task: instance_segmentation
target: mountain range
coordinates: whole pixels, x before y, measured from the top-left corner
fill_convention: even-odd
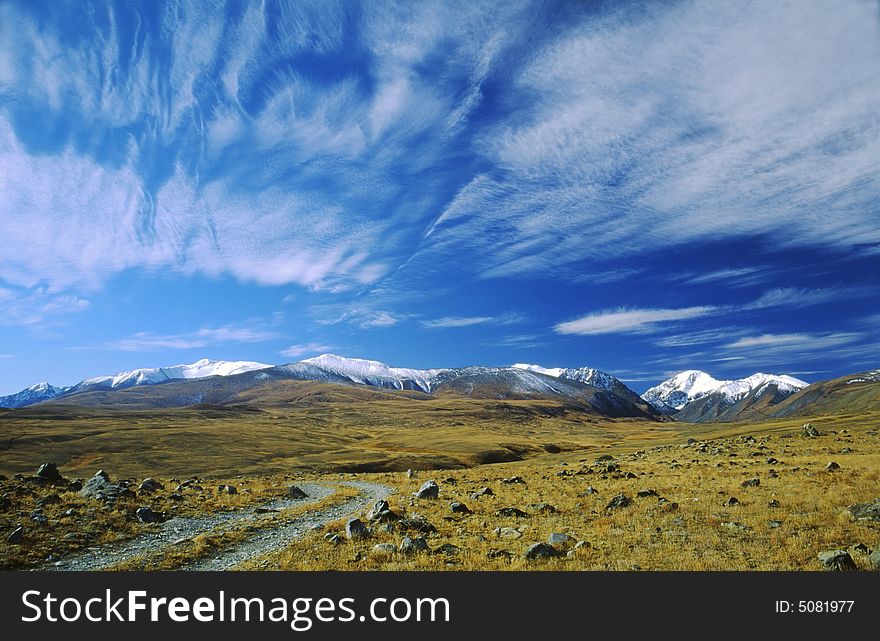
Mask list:
[[[326,354],[279,366],[247,361],[216,361],[204,359],[191,364],[133,370],[110,376],[91,377],[67,388],[41,383],[0,399],[0,407],[17,408],[44,403],[135,408],[168,407],[207,404],[257,403],[262,398],[284,399],[284,382],[307,381],[393,391],[416,397],[453,396],[502,400],[554,398],[603,416],[694,422],[725,421],[795,414],[811,404],[798,398],[824,399],[829,389],[839,396],[840,386],[880,383],[880,370],[842,378],[837,386],[826,383],[810,385],[792,376],[757,373],[739,380],[719,380],[700,370],[684,371],[638,395],[613,375],[593,368],[549,368],[520,362],[509,367],[474,366],[458,368],[417,369],[392,367],[382,362]]]

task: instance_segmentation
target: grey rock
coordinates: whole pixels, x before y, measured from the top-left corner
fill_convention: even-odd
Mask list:
[[[406,473],[407,478],[411,478],[410,479],[415,477],[415,473],[412,469],[408,469],[406,472]]]
[[[149,507],[141,507],[135,510],[135,515],[138,520],[143,523],[156,523],[162,520],[160,515],[155,512]]]
[[[774,499],[770,501],[767,504],[769,508],[779,508],[781,504],[778,500]]]
[[[557,546],[565,548],[574,545],[578,540],[567,534],[554,532],[549,535],[547,542],[550,545],[555,547]]]
[[[103,501],[114,501],[120,497],[125,489],[120,485],[109,482],[109,477],[102,469],[86,482],[78,493],[82,497]]]
[[[471,498],[476,500],[484,496],[491,496],[495,493],[488,487],[484,487],[479,490],[475,492],[470,495]]]
[[[496,515],[505,517],[528,518],[531,516],[527,513],[514,507],[505,507],[496,511]]]
[[[560,556],[560,552],[555,548],[547,543],[539,542],[531,545],[524,551],[524,557],[529,560],[543,559],[552,558]]]
[[[880,570],[880,546],[868,556],[868,561],[870,565],[873,570]]]
[[[46,462],[39,466],[36,472],[36,476],[46,479],[51,482],[60,482],[64,480],[57,468],[56,464],[52,462]]]
[[[502,479],[500,483],[509,484],[525,484],[525,481],[519,476],[513,476],[513,477]]]
[[[236,487],[231,485],[218,485],[218,492],[228,494],[233,495],[238,493]]]
[[[726,502],[727,507],[731,507],[735,506],[739,504],[739,500],[735,497],[729,497],[727,501]]]
[[[471,514],[472,512],[468,506],[462,503],[456,501],[450,502],[450,509],[452,513],[465,514]]]
[[[346,523],[345,531],[347,539],[354,539],[367,538],[369,535],[369,530],[363,522],[356,518],[351,518]]]
[[[606,507],[606,510],[610,511],[627,507],[632,503],[631,499],[622,493],[620,493],[611,500]]]
[[[436,499],[439,495],[439,486],[434,480],[427,480],[414,495],[416,498],[425,499]]]
[[[830,472],[832,471],[836,471],[841,469],[840,465],[833,461],[831,461],[825,466],[825,470]]]
[[[433,550],[432,554],[442,554],[448,556],[456,556],[461,552],[459,547],[449,543],[446,543]]]
[[[805,423],[802,427],[802,435],[806,437],[813,438],[820,436],[820,432],[810,423]]]
[[[409,516],[401,519],[398,523],[398,527],[403,531],[407,531],[411,530],[419,532],[423,534],[429,534],[437,531],[435,526],[428,521],[425,517],[417,514],[412,514]]]
[[[391,543],[380,543],[373,546],[371,550],[371,555],[373,556],[386,557],[394,555],[398,551],[396,545]]]
[[[343,542],[343,540],[339,535],[335,534],[331,534],[331,536],[327,538],[328,543],[335,546],[341,545]]]
[[[287,490],[285,494],[287,498],[296,500],[308,498],[308,495],[300,488],[295,485],[291,485]]]
[[[756,487],[760,486],[760,479],[756,477],[745,480],[741,483],[741,487],[746,488],[752,487]]]
[[[145,478],[141,483],[138,488],[139,492],[148,494],[165,489],[163,484],[159,482],[152,478]]]
[[[869,547],[862,543],[857,543],[849,547],[850,554],[869,555],[871,551]]]
[[[507,527],[501,527],[497,528],[493,531],[497,538],[501,538],[514,540],[520,538],[523,534],[515,528]]]
[[[38,507],[44,507],[47,505],[56,505],[61,503],[62,501],[59,495],[55,494],[50,494],[35,501],[35,505]]]
[[[427,552],[429,548],[426,539],[423,537],[414,537],[404,536],[401,541],[399,549],[402,554],[414,554],[422,552]]]
[[[376,501],[366,515],[367,520],[372,521],[377,521],[381,519],[385,513],[390,511],[389,501],[382,499]]]
[[[641,498],[652,497],[658,497],[659,495],[655,490],[651,489],[642,490],[637,492],[637,497]]]
[[[859,521],[880,522],[880,497],[872,503],[855,504],[848,507],[847,509],[853,519]]]
[[[850,554],[844,550],[839,549],[835,550],[823,551],[818,554],[818,559],[822,566],[831,571],[855,571],[859,570]]]
[[[551,504],[545,503],[534,503],[527,506],[530,510],[535,512],[549,514],[553,514],[558,512],[557,508]]]
[[[720,526],[733,531],[748,531],[752,529],[748,526],[735,521],[733,522],[722,522]]]

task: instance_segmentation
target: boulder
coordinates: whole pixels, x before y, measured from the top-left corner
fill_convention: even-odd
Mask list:
[[[858,569],[850,554],[844,550],[839,549],[835,550],[823,551],[818,554],[818,559],[822,566],[831,571],[857,571]]]
[[[507,527],[499,527],[501,528],[496,528],[493,532],[497,538],[501,538],[514,540],[520,538],[523,534],[515,528]]]
[[[436,527],[432,524],[423,516],[413,513],[408,517],[402,518],[398,523],[398,527],[403,531],[413,530],[425,534],[429,534],[437,531]]]
[[[412,469],[408,469],[406,472],[406,473],[407,478],[411,478],[410,479],[415,477],[415,473]]]
[[[286,498],[290,499],[297,500],[308,498],[307,493],[297,486],[291,485],[287,490],[285,494]]]
[[[632,502],[631,499],[624,494],[620,493],[613,498],[611,500],[606,507],[607,511],[623,508],[630,506]]]
[[[524,551],[524,557],[529,560],[543,559],[552,558],[560,556],[560,552],[555,548],[547,543],[539,542],[531,545]]]
[[[19,545],[24,543],[24,530],[21,526],[12,531],[6,539],[7,544]]]
[[[380,543],[373,546],[371,550],[371,556],[386,557],[394,555],[398,550],[396,545],[391,543]]]
[[[825,466],[825,470],[831,472],[836,471],[841,469],[840,465],[833,461],[831,461]]]
[[[519,476],[513,476],[513,477],[502,479],[500,483],[509,484],[525,484],[525,481]]]
[[[422,485],[418,491],[414,493],[414,497],[421,499],[436,499],[439,495],[439,486],[434,480],[428,480]]]
[[[456,501],[450,502],[450,509],[452,513],[465,514],[470,514],[473,512],[464,504]]]
[[[135,515],[138,520],[143,523],[156,523],[162,520],[160,515],[155,512],[149,507],[141,507],[135,510]]]
[[[36,476],[46,479],[53,483],[65,481],[57,468],[56,464],[52,462],[47,462],[40,465],[37,470]]]
[[[436,554],[442,554],[448,556],[456,556],[461,552],[459,547],[449,543],[445,543],[437,548],[431,553]]]
[[[855,504],[848,507],[847,509],[853,519],[859,521],[880,522],[880,497],[872,503]]]
[[[138,491],[142,493],[148,494],[165,489],[163,484],[159,482],[152,478],[145,478],[138,487]]]
[[[347,539],[354,539],[367,538],[369,535],[369,530],[363,522],[356,518],[351,518],[346,523],[345,530]]]
[[[471,498],[476,500],[484,496],[491,496],[495,493],[488,487],[484,487],[470,495]]]
[[[108,502],[113,502],[121,496],[125,490],[122,486],[110,482],[109,477],[102,469],[84,484],[82,489],[78,493],[82,497]]]
[[[387,500],[381,499],[376,501],[366,515],[367,520],[372,521],[378,521],[382,520],[384,516],[390,513],[390,507]]]
[[[880,546],[869,555],[868,560],[870,567],[874,570],[880,570]]]
[[[417,537],[413,538],[408,536],[404,536],[400,543],[399,550],[402,554],[414,554],[422,552],[427,552],[429,548],[426,539],[423,537]]]
[[[810,423],[805,423],[802,427],[802,435],[806,437],[813,438],[820,436],[820,432]]]
[[[548,537],[547,543],[552,546],[565,548],[573,545],[577,543],[577,539],[567,534],[563,533],[553,532]]]
[[[218,485],[218,492],[227,494],[232,495],[237,494],[237,487],[230,485]]]

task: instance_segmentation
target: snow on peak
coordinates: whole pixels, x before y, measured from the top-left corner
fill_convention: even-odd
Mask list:
[[[547,368],[537,365],[520,363],[512,364],[512,368],[530,371],[558,378],[565,372],[565,368]]]
[[[689,402],[714,393],[721,393],[731,404],[758,389],[760,394],[769,385],[776,385],[781,392],[792,393],[806,387],[807,383],[791,376],[757,373],[745,378],[736,380],[719,380],[704,372],[697,370],[687,370],[676,375],[645,392],[641,397],[661,411],[680,410]]]
[[[202,359],[193,363],[155,368],[144,368],[118,373],[112,376],[103,376],[86,379],[81,383],[86,386],[93,385],[107,384],[112,388],[150,384],[154,384],[174,379],[193,379],[214,376],[228,376],[256,370],[269,368],[273,365],[247,361],[217,361],[206,359]]]
[[[589,385],[611,391],[614,391],[615,386],[622,385],[616,378],[611,375],[596,369],[587,367],[579,368],[545,368],[538,365],[518,363],[511,366],[515,369],[525,370],[546,375],[556,378],[561,378],[580,382]]]
[[[403,390],[408,387],[404,382],[412,382],[422,391],[430,392],[435,377],[441,370],[430,369],[426,370],[392,367],[379,361],[343,357],[332,354],[322,354],[322,355],[300,361],[302,363],[315,366],[325,371],[348,379],[353,382],[372,385],[376,382]]]

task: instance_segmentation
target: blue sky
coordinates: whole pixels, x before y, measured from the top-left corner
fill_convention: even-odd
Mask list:
[[[614,373],[640,391],[677,370],[699,368],[723,378],[760,372],[787,373],[812,381],[878,366],[880,336],[880,14],[877,2],[452,2],[165,2],[71,3],[0,0],[0,395],[42,380],[67,385],[91,375],[212,358],[289,362],[327,351],[413,367],[529,362],[550,366],[595,366]]]

